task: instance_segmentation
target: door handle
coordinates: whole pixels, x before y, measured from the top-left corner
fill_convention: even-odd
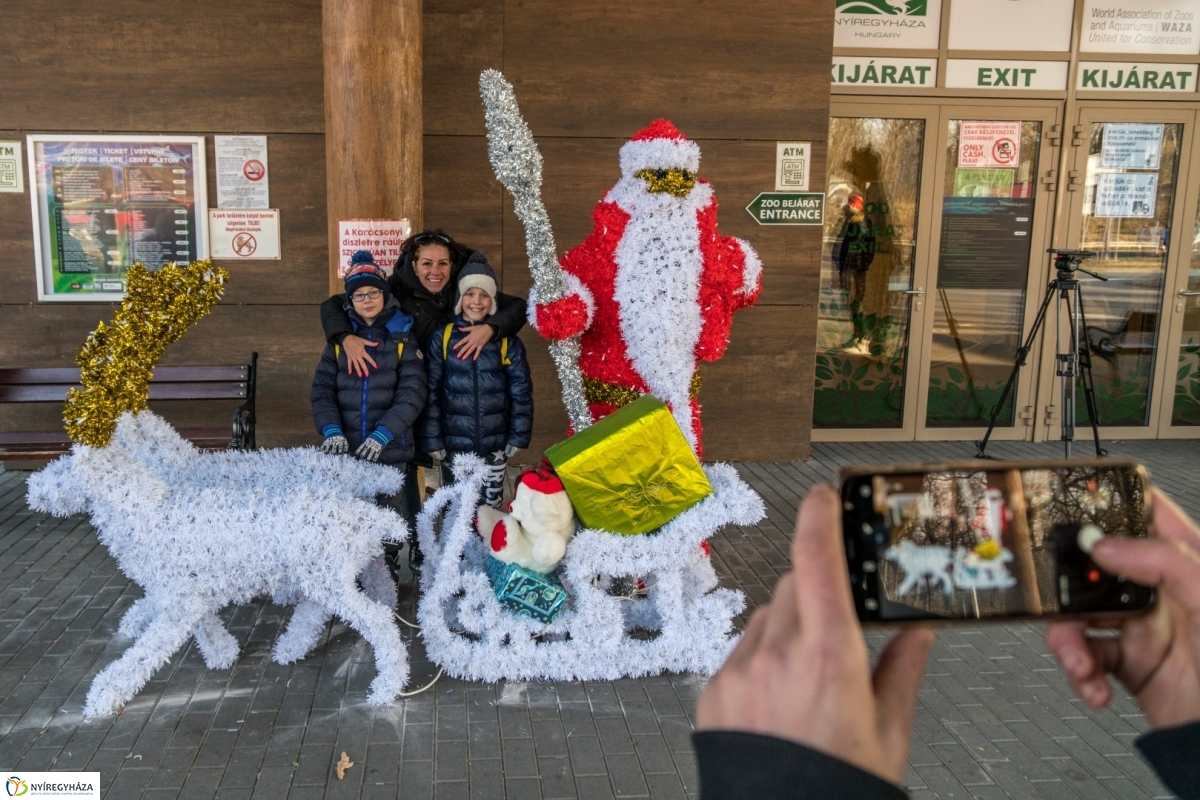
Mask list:
[[[1178,296],[1185,297],[1200,296],[1200,291],[1196,291],[1178,290]]]
[[[923,288],[919,287],[914,290],[903,290],[901,293],[908,295],[923,295],[924,293]]]

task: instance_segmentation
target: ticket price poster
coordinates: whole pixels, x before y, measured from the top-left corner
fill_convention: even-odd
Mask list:
[[[203,137],[177,137],[30,135],[28,141],[31,194],[39,300],[115,302],[124,296],[127,266],[139,261],[154,269],[168,262],[186,263],[207,257],[207,207]]]

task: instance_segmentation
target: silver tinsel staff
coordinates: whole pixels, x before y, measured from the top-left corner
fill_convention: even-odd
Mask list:
[[[565,292],[565,284],[558,260],[552,229],[541,198],[542,158],[529,128],[521,116],[511,84],[497,70],[486,70],[480,76],[480,88],[484,106],[489,158],[497,178],[514,198],[515,212],[525,228],[529,267],[534,280],[534,290],[529,302],[545,304],[561,298]],[[574,336],[563,340],[550,342],[549,348],[562,385],[562,397],[574,431],[578,432],[590,426],[593,422],[583,390],[583,378],[580,366],[580,338]]]

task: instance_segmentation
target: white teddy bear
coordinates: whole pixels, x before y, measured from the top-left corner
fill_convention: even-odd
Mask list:
[[[484,504],[477,511],[476,528],[483,541],[488,545],[492,556],[501,562],[518,565],[542,574],[551,572],[560,562],[575,531],[574,512],[562,482],[554,473],[548,462],[544,460],[538,468],[525,472],[518,480],[508,514]]]

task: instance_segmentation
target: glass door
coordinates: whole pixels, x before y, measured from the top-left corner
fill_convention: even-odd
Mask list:
[[[1177,216],[1183,223],[1172,227],[1177,232],[1166,235],[1169,255],[1163,303],[1164,319],[1162,338],[1164,345],[1163,379],[1159,387],[1158,437],[1163,438],[1200,438],[1200,191],[1193,189],[1178,200],[1183,207]],[[1200,134],[1196,123],[1200,121],[1200,111],[1195,111],[1189,133],[1185,120],[1185,144],[1190,145],[1190,156],[1181,161],[1180,171],[1186,173],[1178,182],[1180,186],[1195,185],[1200,174]]]
[[[931,212],[936,250],[928,265],[926,305],[930,308],[920,334],[925,354],[917,384],[919,394],[917,439],[975,439],[982,434],[1011,374],[1018,351],[1043,295],[1057,153],[1054,141],[1045,134],[1059,123],[1059,107],[993,106],[981,108],[945,107],[941,116],[935,181],[940,195]],[[1037,377],[1033,364],[1022,369],[998,416],[993,439],[1017,439],[1029,437]]]
[[[826,215],[823,244],[815,371],[813,439],[913,439],[916,412],[910,374],[919,362],[919,346],[909,334],[923,311],[923,290],[917,276],[918,266],[926,260],[927,246],[920,235],[922,196],[932,151],[930,113],[936,116],[936,107],[899,109],[882,106],[839,107],[835,104],[830,114]]]
[[[1085,347],[1091,363],[1096,405],[1103,438],[1155,437],[1168,418],[1200,420],[1191,399],[1192,352],[1188,343],[1188,309],[1192,309],[1191,336],[1196,339],[1195,306],[1186,286],[1196,283],[1184,276],[1181,284],[1164,303],[1165,292],[1181,260],[1190,262],[1182,271],[1190,272],[1194,224],[1181,225],[1183,209],[1176,202],[1186,138],[1192,136],[1191,125],[1194,112],[1131,107],[1127,104],[1121,107],[1081,107],[1069,188],[1072,192],[1068,237],[1075,247],[1097,253],[1082,266],[1105,277],[1106,281],[1080,276],[1084,315]],[[1089,422],[1082,377],[1077,387],[1076,436],[1086,438]],[[1056,408],[1057,377],[1044,370],[1045,405]],[[1059,423],[1052,411],[1043,422],[1043,437],[1059,438]],[[1175,305],[1181,320],[1175,336],[1169,335]],[[1042,360],[1052,359],[1053,340],[1048,336]],[[1176,254],[1186,249],[1188,258]]]

